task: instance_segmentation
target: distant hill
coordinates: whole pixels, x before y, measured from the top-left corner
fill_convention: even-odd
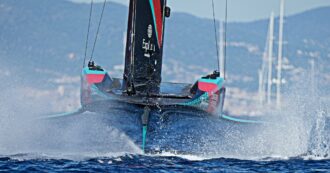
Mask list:
[[[27,75],[34,75],[40,79],[32,83],[43,83],[46,79],[64,74],[74,76],[79,76],[83,59],[89,12],[89,5],[74,3],[64,0],[0,0],[0,63],[4,64],[8,70],[22,78]],[[187,82],[201,74],[212,71],[216,66],[216,53],[212,20],[200,18],[184,13],[173,13],[166,22],[164,68],[164,80],[171,81]],[[285,18],[285,36],[286,44],[284,48],[284,54],[287,58],[286,65],[293,67],[284,72],[287,79],[294,79],[310,66],[308,62],[311,57],[317,58],[318,69],[324,74],[330,73],[330,22],[328,18],[330,14],[330,7],[323,7]],[[268,26],[268,19],[253,22],[237,23],[228,23],[228,66],[230,85],[253,91],[257,91],[257,71],[261,63],[261,56],[265,45]],[[102,64],[115,75],[121,76],[119,65],[123,63],[123,39],[127,21],[127,7],[114,3],[108,2],[95,53],[95,59],[97,63]],[[101,10],[101,4],[97,4],[94,10],[91,42],[92,42]],[[276,57],[277,47],[274,52]],[[278,22],[276,18],[276,29]],[[325,75],[321,75],[325,80]]]

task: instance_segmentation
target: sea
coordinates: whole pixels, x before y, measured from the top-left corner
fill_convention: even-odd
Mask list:
[[[296,157],[294,158],[269,158],[244,160],[232,158],[221,158],[205,159],[192,156],[181,156],[173,154],[165,155],[161,156],[157,155],[126,155],[115,157],[98,157],[78,160],[46,158],[48,156],[28,154],[17,154],[19,155],[7,156],[2,156],[0,159],[0,172],[330,172],[330,159],[320,159]]]
[[[292,128],[286,124],[278,126],[271,126],[272,128],[258,129],[260,135],[250,131],[248,136],[243,130],[248,126],[235,124],[241,131],[226,131],[227,136],[213,136],[217,140],[209,138],[198,141],[189,136],[188,141],[178,143],[182,149],[197,147],[193,152],[167,149],[167,151],[159,150],[143,154],[139,146],[134,143],[124,134],[95,119],[95,114],[91,113],[84,115],[93,117],[78,121],[74,123],[62,122],[55,125],[34,123],[26,121],[14,125],[12,124],[2,128],[0,139],[0,172],[135,172],[242,172],[330,172],[329,132],[328,121],[320,116],[325,114],[321,112],[319,116],[320,120],[313,126],[314,130],[306,129],[306,124],[301,127],[299,119],[293,119]],[[176,137],[182,141],[181,134],[172,134]],[[207,136],[212,136],[210,132]],[[209,145],[204,143],[209,141]]]
[[[49,105],[42,105],[39,112],[32,112],[42,103],[32,102],[16,99],[11,102],[0,100],[0,172],[151,172],[270,172],[330,172],[330,109],[329,102],[319,99],[312,100],[306,95],[292,92],[293,97],[289,97],[280,111],[267,111],[261,116],[266,118],[264,124],[244,124],[229,122],[230,125],[224,125],[224,120],[202,122],[200,118],[195,119],[188,116],[185,120],[181,120],[168,118],[148,130],[147,147],[154,146],[144,154],[141,150],[141,141],[136,143],[131,136],[139,136],[141,131],[140,125],[130,130],[135,132],[139,135],[128,135],[117,129],[117,124],[130,126],[134,123],[134,119],[130,119],[135,112],[120,111],[102,115],[91,112],[85,112],[80,115],[53,121],[45,121],[36,116],[48,111]],[[125,121],[115,121],[111,119],[104,119],[115,115],[123,115]],[[156,129],[160,129],[158,134]]]

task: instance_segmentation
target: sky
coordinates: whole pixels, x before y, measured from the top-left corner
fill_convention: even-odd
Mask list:
[[[228,21],[251,21],[260,19],[264,19],[269,17],[272,11],[277,15],[279,14],[280,0],[228,0]],[[168,0],[168,6],[170,6],[173,12],[185,12],[197,16],[205,18],[212,18],[212,0]],[[319,7],[330,6],[330,0],[285,0],[286,7],[285,8],[286,15],[290,15],[305,11],[311,9]],[[215,8],[216,14],[217,19],[223,19],[225,11],[225,0],[214,0],[215,4]],[[110,1],[117,2],[123,4],[128,5],[128,0],[107,0]],[[76,2],[89,2],[92,0],[70,0]],[[93,0],[96,1],[102,2],[105,0]]]

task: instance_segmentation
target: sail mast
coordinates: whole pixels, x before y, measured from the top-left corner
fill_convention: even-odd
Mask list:
[[[224,33],[224,26],[223,22],[220,22],[220,31],[219,38],[220,36],[219,41],[220,39],[219,48],[220,56],[219,60],[218,64],[219,62],[220,72],[220,77],[223,78],[225,77],[225,63],[224,50],[225,46],[224,39],[225,36],[224,35],[225,31]]]
[[[264,80],[264,71],[263,67],[260,71],[259,69],[258,72],[259,82],[258,89],[259,103],[261,107],[264,105],[265,93],[265,88],[263,87],[265,87],[264,83],[265,85]]]
[[[280,11],[279,31],[279,37],[278,58],[277,81],[277,85],[276,102],[277,108],[280,108],[281,106],[281,92],[282,74],[282,68],[283,44],[283,34],[284,16],[284,6],[285,0],[281,0]]]
[[[267,104],[271,105],[271,100],[272,82],[272,74],[273,54],[273,50],[274,32],[274,14],[272,11],[270,18],[269,35],[269,40],[268,47],[269,45],[268,52],[268,70],[267,93]]]
[[[311,68],[311,84],[312,84],[311,88],[312,92],[311,92],[313,100],[314,98],[315,100],[315,95],[316,87],[315,83],[316,85],[315,80],[315,60],[312,58],[310,62]]]
[[[272,12],[271,15],[269,19],[269,23],[268,27],[267,38],[265,44],[265,48],[264,52],[262,56],[262,64],[261,68],[258,72],[259,80],[259,100],[261,107],[264,105],[266,99],[267,99],[267,103],[270,103],[271,96],[272,76],[272,59],[274,32],[274,15]]]

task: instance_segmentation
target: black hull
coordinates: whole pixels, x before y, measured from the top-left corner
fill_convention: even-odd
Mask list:
[[[215,148],[209,146],[223,146],[228,145],[225,140],[227,135],[232,131],[238,131],[242,133],[246,133],[253,130],[261,125],[255,124],[247,124],[230,121],[223,119],[219,116],[216,116],[197,109],[191,109],[191,107],[179,106],[175,107],[171,106],[164,106],[160,111],[159,107],[151,107],[151,109],[148,126],[148,131],[145,149],[145,153],[156,153],[164,151],[168,151],[193,154],[201,154],[214,153]],[[91,112],[95,112],[101,116],[104,122],[128,136],[137,146],[141,147],[143,142],[142,139],[142,130],[141,126],[142,122],[141,117],[143,113],[143,106],[130,104],[122,102],[113,102],[98,103],[95,105],[90,105],[85,109]]]

